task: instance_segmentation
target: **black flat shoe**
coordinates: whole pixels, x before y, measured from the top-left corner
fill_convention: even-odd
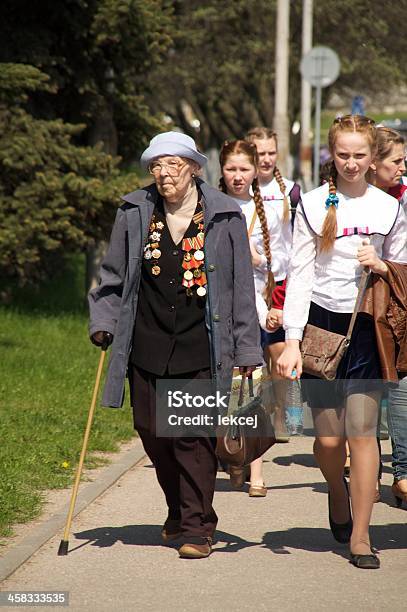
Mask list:
[[[329,523],[332,534],[336,541],[340,543],[349,543],[351,537],[353,526],[353,521],[351,516],[351,512],[349,498],[349,492],[347,483],[344,479],[344,483],[347,491],[348,497],[348,503],[349,513],[350,519],[346,523],[340,524],[334,522],[331,516],[330,499],[330,495],[328,491],[328,501],[329,519]]]
[[[350,553],[350,563],[356,567],[360,569],[380,569],[380,561],[378,557],[374,554],[369,554],[365,555],[357,554]]]

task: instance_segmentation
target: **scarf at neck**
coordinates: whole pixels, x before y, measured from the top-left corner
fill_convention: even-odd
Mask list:
[[[164,198],[164,208],[168,229],[175,244],[178,245],[189,226],[196,209],[198,198],[198,192],[194,183],[181,202],[168,204]]]

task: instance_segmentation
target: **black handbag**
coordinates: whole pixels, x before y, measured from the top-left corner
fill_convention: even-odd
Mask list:
[[[243,373],[239,391],[238,410],[230,415],[231,423],[226,425],[220,425],[217,430],[217,438],[216,453],[222,463],[240,467],[248,465],[253,461],[263,455],[276,441],[274,429],[272,422],[272,414],[265,409],[259,396],[254,397],[252,376],[248,376],[249,394],[250,402],[243,406],[244,396],[244,387],[247,375]],[[257,425],[255,433],[253,426],[249,423],[254,421]]]

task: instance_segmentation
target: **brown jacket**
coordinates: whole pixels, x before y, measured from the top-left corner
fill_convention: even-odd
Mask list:
[[[377,274],[373,274],[368,286],[361,309],[374,317],[376,337],[381,364],[383,381],[392,382],[398,382],[398,373],[407,373],[407,264],[402,264],[389,261],[385,261],[388,267],[388,274],[386,280]]]

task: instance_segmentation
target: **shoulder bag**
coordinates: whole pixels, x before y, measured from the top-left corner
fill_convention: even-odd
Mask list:
[[[364,293],[366,289],[370,271],[364,270],[360,280],[358,293],[348,330],[346,336],[325,330],[311,324],[307,324],[305,328],[303,338],[300,347],[302,358],[303,372],[325,380],[334,380],[340,362],[348,349],[357,314],[358,314]]]

